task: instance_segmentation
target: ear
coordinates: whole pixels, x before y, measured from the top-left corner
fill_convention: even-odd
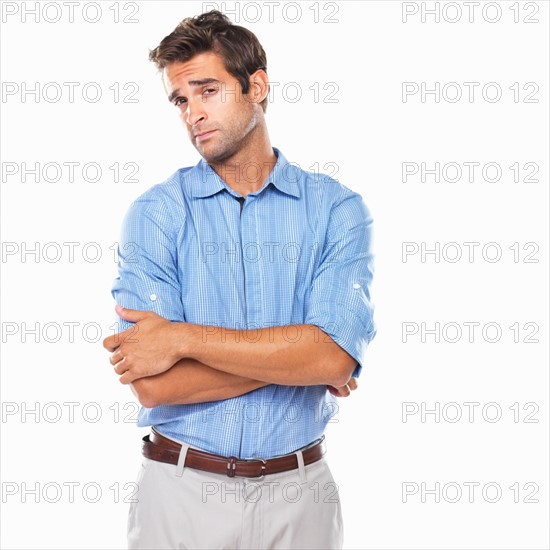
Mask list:
[[[260,104],[269,94],[269,82],[267,73],[263,69],[259,69],[251,75],[249,80],[250,84],[249,92],[248,93],[249,101]]]

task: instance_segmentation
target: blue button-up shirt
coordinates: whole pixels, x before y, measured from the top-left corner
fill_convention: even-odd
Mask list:
[[[112,294],[118,304],[131,309],[150,310],[174,322],[186,322],[230,329],[255,329],[286,325],[312,324],[320,328],[357,361],[354,376],[358,376],[364,363],[367,346],[376,334],[369,288],[373,273],[373,257],[371,249],[372,217],[361,196],[328,176],[305,171],[288,161],[277,148],[273,148],[278,161],[262,187],[245,198],[228,186],[203,159],[195,166],[180,169],[164,182],[152,187],[132,203],[124,220],[119,245],[119,276],[114,282]],[[337,414],[337,402],[324,385],[290,386],[271,384],[240,396],[208,403],[168,405],[139,409],[138,426],[153,426],[162,434],[208,452],[226,456],[267,458],[291,452],[321,437],[329,420]],[[289,327],[284,336],[291,342],[301,338],[295,327]],[[121,331],[132,324],[117,318]],[[317,330],[320,339],[327,336]]]

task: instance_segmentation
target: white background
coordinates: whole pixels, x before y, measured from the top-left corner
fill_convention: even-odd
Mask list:
[[[273,7],[273,23],[267,5],[241,6],[229,17],[256,33],[267,52],[269,80],[276,83],[266,117],[273,145],[305,169],[330,163],[340,181],[363,195],[375,219],[376,274],[373,287],[378,333],[371,346],[358,391],[344,401],[327,434],[330,464],[340,489],[345,525],[345,548],[421,549],[434,548],[548,548],[548,101],[549,6],[547,2],[482,2],[474,7],[472,23],[465,3],[440,2],[440,20],[422,10],[435,8],[435,2],[300,2],[301,13],[283,1]],[[2,8],[2,317],[2,548],[124,548],[129,489],[140,465],[140,431],[132,423],[135,401],[128,388],[119,384],[101,344],[115,319],[110,288],[116,273],[113,248],[129,202],[180,167],[193,165],[199,160],[147,54],[182,18],[203,12],[201,2],[119,2],[119,23],[111,1],[75,6],[73,23],[62,2],[40,3],[39,16],[22,14],[36,4],[4,2]],[[464,173],[457,182],[401,175],[402,163],[461,164]],[[433,95],[401,97],[403,81],[432,88],[455,82],[464,94],[454,103],[456,88],[448,85],[437,103]],[[68,172],[21,176],[22,165],[77,162],[73,182]],[[401,255],[404,242],[444,250],[440,256]],[[130,175],[125,163],[137,164],[136,182],[114,181],[113,163],[121,163],[121,180]],[[503,170],[499,181],[486,181],[480,168],[494,162]],[[493,103],[481,94],[485,83],[500,85],[502,97]],[[103,175],[94,183],[81,170],[86,163],[98,163]],[[528,82],[538,85],[534,103],[525,103]],[[433,409],[438,402],[442,414],[421,417],[421,408]],[[465,162],[480,163],[470,183]],[[525,163],[536,163],[539,171],[529,180]],[[403,323],[420,331],[403,339]],[[478,243],[471,262],[465,242]],[[39,82],[39,96],[21,94]],[[479,323],[470,342],[466,323]],[[472,102],[464,82],[476,82]],[[491,343],[496,325],[503,330],[499,341]],[[470,419],[466,402],[479,403]],[[335,86],[339,87],[331,103],[323,101]],[[320,100],[315,103],[313,84],[319,82]],[[103,95],[98,102],[89,101],[98,87]],[[538,247],[531,263],[524,261],[534,245]],[[509,167],[519,162],[519,182]],[[68,82],[78,83],[71,102]],[[421,324],[439,335],[420,333]],[[499,246],[503,257],[490,262]],[[519,262],[509,247],[519,246]],[[403,417],[403,407],[419,412]],[[292,103],[297,86],[303,97]],[[463,335],[452,344],[458,325]],[[519,83],[519,98],[509,87]],[[496,86],[485,88],[492,100]]]

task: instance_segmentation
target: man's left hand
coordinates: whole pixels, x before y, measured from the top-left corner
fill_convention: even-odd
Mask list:
[[[164,372],[171,368],[180,358],[177,354],[178,344],[178,337],[181,338],[177,325],[150,311],[140,311],[123,308],[117,305],[116,312],[123,319],[136,324],[126,330],[109,337],[103,341],[103,345],[107,350],[112,352],[110,362],[114,367],[115,372],[120,375],[120,383],[128,384],[140,378],[151,376]]]

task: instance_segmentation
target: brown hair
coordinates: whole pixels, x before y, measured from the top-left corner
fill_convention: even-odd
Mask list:
[[[186,62],[196,54],[211,51],[221,56],[226,71],[237,79],[241,86],[243,94],[247,94],[249,90],[249,78],[257,69],[262,69],[267,72],[267,61],[265,51],[255,35],[247,29],[233,24],[226,15],[216,10],[212,10],[197,16],[186,18],[179,23],[172,33],[164,38],[157,47],[149,52],[149,58],[161,70],[173,62]],[[267,110],[267,95],[261,104],[264,113]]]

